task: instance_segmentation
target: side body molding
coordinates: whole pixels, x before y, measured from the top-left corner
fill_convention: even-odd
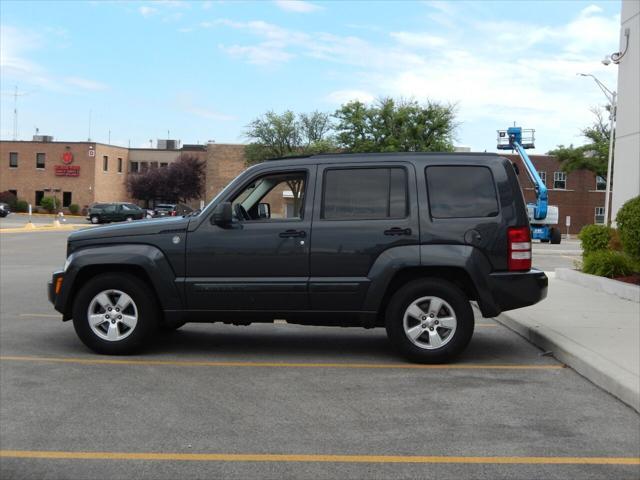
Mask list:
[[[68,259],[69,264],[64,274],[64,282],[60,293],[56,299],[55,309],[65,314],[65,319],[69,319],[70,311],[70,294],[83,286],[77,283],[78,275],[86,268],[117,267],[142,269],[150,280],[158,298],[162,310],[182,310],[184,306],[180,290],[176,282],[176,276],[168,260],[161,250],[154,246],[143,244],[113,244],[102,246],[92,246],[80,249],[71,254]]]

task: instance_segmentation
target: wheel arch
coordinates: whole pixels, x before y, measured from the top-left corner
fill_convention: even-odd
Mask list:
[[[74,252],[68,259],[69,265],[65,273],[62,291],[56,301],[56,310],[63,312],[63,320],[71,319],[72,306],[75,296],[79,290],[90,278],[103,273],[126,273],[134,276],[147,284],[154,291],[155,299],[161,310],[181,310],[183,306],[183,301],[175,281],[175,274],[164,254],[156,247],[148,245],[126,245],[120,244],[116,245],[91,247]]]

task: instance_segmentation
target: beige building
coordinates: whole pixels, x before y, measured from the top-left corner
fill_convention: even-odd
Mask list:
[[[183,154],[196,156],[206,161],[206,185],[205,196],[202,201],[207,202],[232,179],[245,168],[244,145],[211,144],[207,145],[185,145],[179,148],[177,142],[159,141],[160,148],[137,149],[120,147],[93,142],[61,142],[45,136],[37,136],[31,141],[0,141],[0,192],[9,191],[36,207],[44,196],[56,195],[66,209],[73,203],[83,208],[95,202],[131,201],[126,189],[126,178],[131,174],[153,168],[162,168],[175,161]]]
[[[621,14],[621,30],[620,51],[624,53],[618,64],[617,108],[613,175],[612,213],[610,217],[614,220],[619,209],[627,200],[640,195],[640,0],[623,0]]]

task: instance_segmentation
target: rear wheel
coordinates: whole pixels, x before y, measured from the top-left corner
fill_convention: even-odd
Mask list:
[[[421,279],[408,283],[393,295],[386,312],[386,328],[388,337],[395,348],[409,360],[420,363],[441,363],[451,360],[465,348],[472,337],[474,326],[473,312],[468,298],[459,288],[447,281],[438,279]]]
[[[559,229],[555,228],[551,228],[550,231],[550,240],[551,244],[560,244],[561,242],[561,234]]]
[[[131,216],[128,216],[124,219],[128,222],[130,222],[134,220],[135,219]]]
[[[106,273],[92,278],[83,286],[74,299],[73,308],[73,322],[76,333],[85,345],[97,353],[118,355],[132,353],[139,349],[155,330],[157,326],[158,313],[153,293],[146,284],[136,277],[128,274],[120,274]]]
[[[96,215],[92,215],[90,218],[91,223],[94,224],[99,224],[100,222],[100,220],[98,216]]]

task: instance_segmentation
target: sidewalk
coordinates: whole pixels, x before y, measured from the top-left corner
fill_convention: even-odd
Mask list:
[[[556,278],[554,273],[546,273],[549,277],[548,297],[537,305],[503,313],[496,320],[523,336],[544,350],[552,352],[555,358],[569,366],[592,382],[640,412],[640,304]]]

